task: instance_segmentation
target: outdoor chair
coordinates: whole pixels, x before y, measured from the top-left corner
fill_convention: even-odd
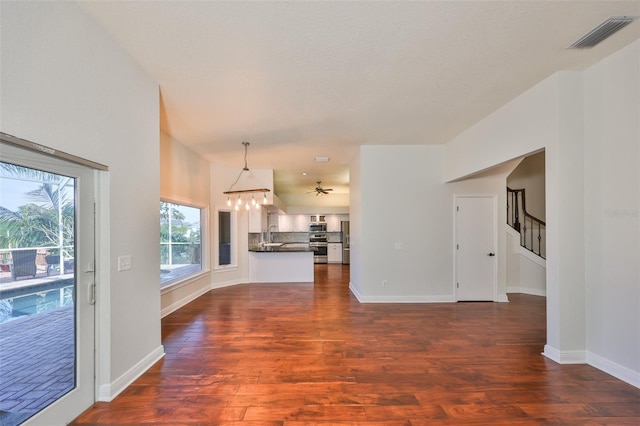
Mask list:
[[[37,270],[36,265],[36,257],[37,249],[30,249],[28,250],[19,250],[11,251],[12,263],[11,273],[13,281],[20,277],[29,276],[35,278]]]
[[[45,257],[45,262],[47,263],[47,267],[46,272],[47,276],[51,275],[51,273],[55,271],[56,273],[60,274],[60,255],[49,255]],[[74,262],[72,258],[68,260],[64,260],[64,273],[72,273],[74,270]]]

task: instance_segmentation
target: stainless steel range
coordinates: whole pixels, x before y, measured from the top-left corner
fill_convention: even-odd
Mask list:
[[[328,262],[327,253],[328,246],[327,241],[327,237],[326,232],[310,232],[309,237],[310,244],[309,242],[310,247],[314,249],[314,263],[319,264],[325,264]]]

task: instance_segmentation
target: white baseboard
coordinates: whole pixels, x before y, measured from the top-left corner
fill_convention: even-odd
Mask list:
[[[630,384],[635,387],[640,389],[640,372],[635,371],[611,361],[596,354],[587,351],[587,363],[592,366],[625,382]]]
[[[206,286],[193,293],[192,293],[185,297],[162,309],[161,312],[161,319],[184,306],[197,298],[211,290],[211,286]]]
[[[548,358],[560,364],[585,364],[587,361],[587,352],[584,350],[562,351],[545,344],[543,355]]]
[[[98,401],[107,402],[111,401],[139,377],[158,361],[163,358],[165,354],[163,346],[161,344],[158,348],[149,354],[121,376],[109,384],[100,385],[98,391]]]
[[[498,295],[496,302],[502,302],[500,303],[509,302],[509,300],[507,295],[506,293],[504,294]]]
[[[545,344],[543,355],[552,360],[560,364],[587,364],[604,372],[635,387],[640,389],[640,372],[635,371],[588,351],[560,351]]]
[[[359,302],[362,303],[361,301],[360,294],[357,289],[353,286],[352,282],[349,282],[349,289]]]
[[[229,281],[218,282],[209,284],[190,294],[166,307],[161,310],[161,317],[163,318],[168,315],[174,312],[187,304],[211,290],[245,283],[248,281],[244,280],[227,280]],[[170,293],[171,290],[164,292],[163,294]]]
[[[546,289],[540,289],[524,287],[514,286],[509,286],[511,287],[507,287],[507,293],[519,293],[531,295],[538,296],[546,297]]]
[[[362,296],[352,283],[350,281],[349,286],[349,288],[352,293],[360,303],[363,303]]]
[[[215,282],[211,284],[211,289],[215,289],[227,287],[240,284],[246,284],[248,283],[248,279],[235,279],[231,280],[223,281],[219,282]]]
[[[438,296],[364,296],[358,292],[358,290],[350,283],[349,288],[350,290],[358,300],[361,303],[443,303],[456,302],[453,296],[446,295]]]

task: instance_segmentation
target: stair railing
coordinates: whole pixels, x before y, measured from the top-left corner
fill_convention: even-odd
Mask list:
[[[525,189],[512,189],[507,187],[507,224],[520,233],[520,245],[526,249],[543,258],[546,258],[546,223],[527,212],[526,207]]]
[[[521,207],[523,203],[524,195],[524,189],[520,189],[514,190],[508,187],[507,188],[507,224],[513,228],[520,233],[521,227],[520,219],[521,211]]]

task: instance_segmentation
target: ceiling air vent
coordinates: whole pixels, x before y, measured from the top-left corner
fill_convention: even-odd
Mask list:
[[[630,23],[637,19],[637,16],[614,16],[609,18],[590,31],[569,47],[572,49],[577,49],[592,48]]]

